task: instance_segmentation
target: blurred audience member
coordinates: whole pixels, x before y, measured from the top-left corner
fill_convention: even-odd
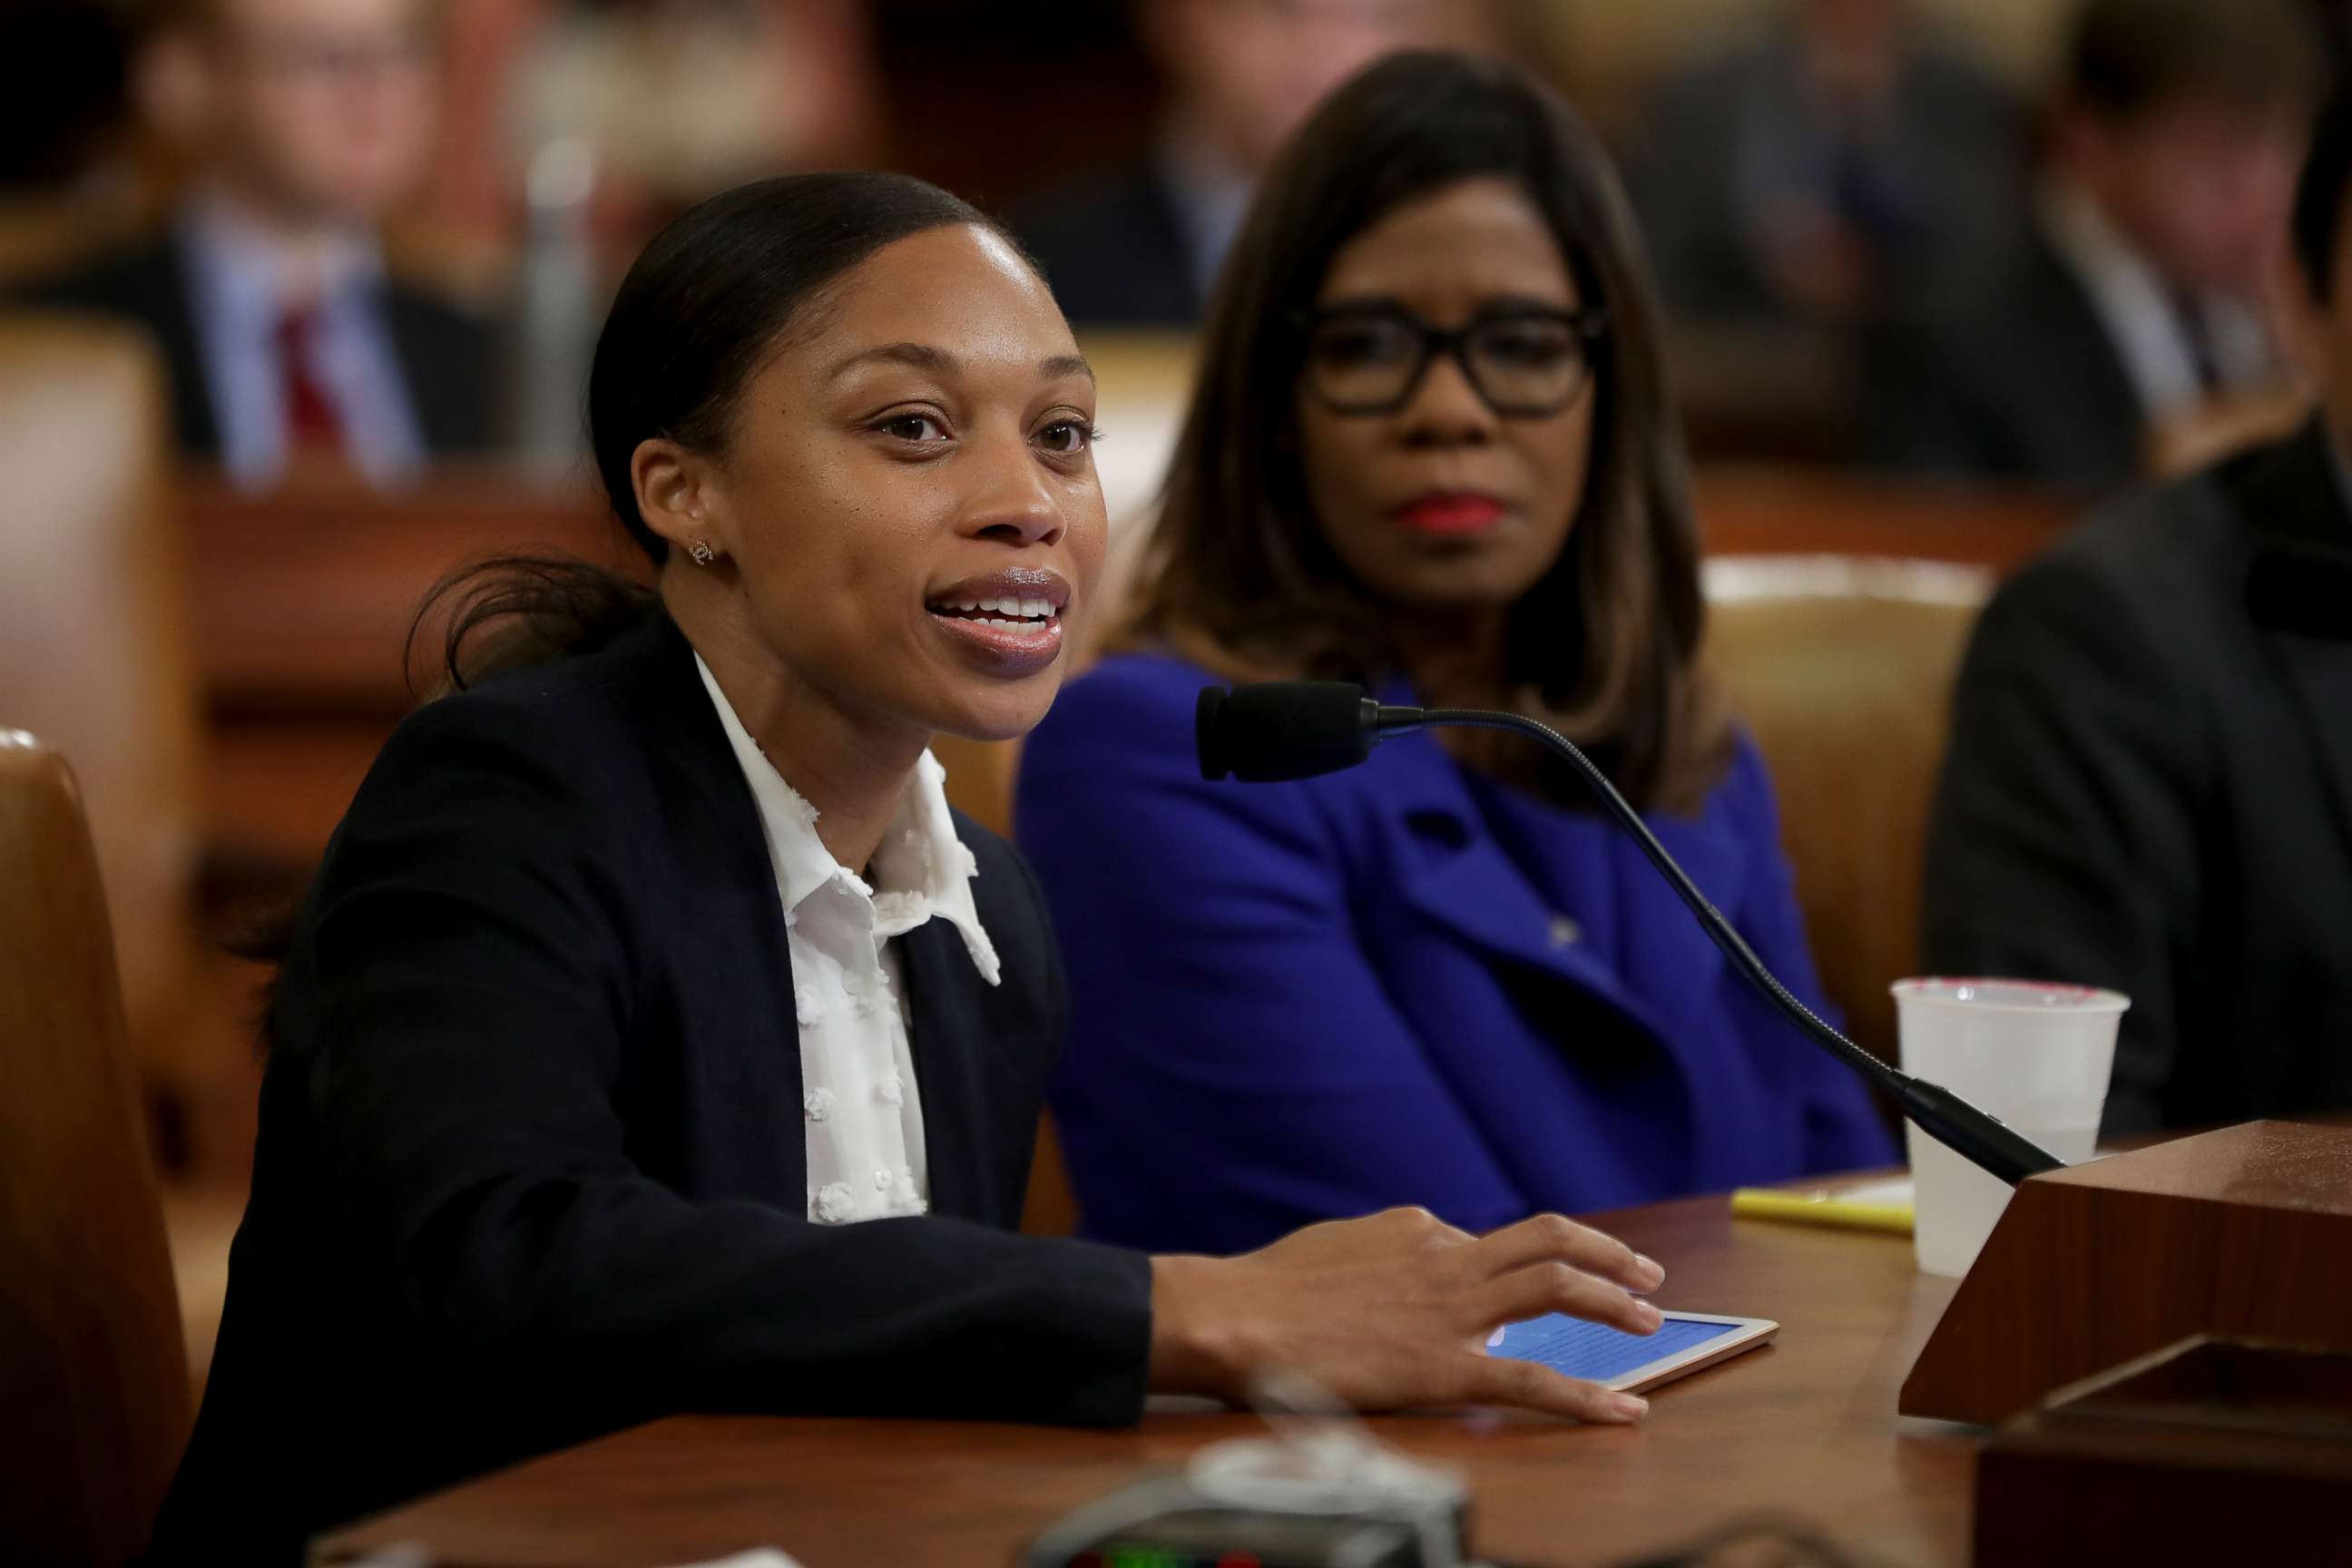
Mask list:
[[[632,254],[649,231],[717,189],[854,152],[847,129],[871,104],[866,93],[851,93],[866,62],[857,18],[835,0],[821,5],[770,0],[568,0],[547,8],[520,65],[509,128],[523,161],[536,162],[553,143],[578,141],[592,153],[602,224],[620,250]]]
[[[447,62],[443,123],[445,145],[421,204],[431,223],[482,253],[513,261],[518,282],[511,375],[517,452],[551,474],[571,471],[583,453],[578,402],[604,302],[621,270],[656,228],[713,191],[750,179],[795,169],[867,166],[880,139],[866,0],[470,0],[443,10]]]
[[[1879,367],[1882,395],[1873,398],[1874,455],[1895,467],[2024,479],[2094,490],[2110,489],[2144,472],[2155,426],[2195,416],[2210,402],[2273,386],[2281,370],[2262,304],[2267,272],[2283,240],[2294,166],[2324,53],[2306,9],[2295,0],[2091,0],[2076,26],[2064,87],[2052,114],[2029,236],[2002,276],[1971,306],[1892,342]]]
[[[135,67],[141,101],[163,134],[184,149],[194,167],[188,194],[163,236],[97,259],[32,291],[36,302],[131,316],[155,333],[172,373],[181,442],[192,454],[219,458],[240,483],[268,484],[296,466],[347,464],[379,483],[415,473],[432,455],[484,447],[492,437],[491,334],[466,311],[387,278],[378,224],[417,184],[428,154],[436,94],[424,0],[187,0],[160,22]]]
[[[469,0],[445,12],[449,59],[443,129],[449,150],[434,171],[425,203],[434,221],[483,240],[509,246],[518,237],[525,171],[552,146],[575,142],[587,153],[595,181],[597,239],[621,265],[663,218],[736,177],[808,168],[865,166],[875,156],[880,131],[866,0]]]
[[[1204,330],[1202,374],[1120,650],[1069,687],[1024,746],[1016,818],[1066,955],[1072,1026],[1054,1101],[1082,1214],[1097,1237],[1186,1250],[1244,1247],[1302,1224],[1407,1203],[1481,1231],[1553,1205],[1580,1212],[1885,1161],[1888,1140],[1853,1075],[1801,1043],[1723,959],[1573,773],[1513,738],[1393,739],[1360,768],[1286,784],[1205,784],[1192,746],[1194,699],[1208,681],[1328,677],[1376,687],[1386,701],[1520,711],[1582,741],[1775,972],[1821,1007],[1763,760],[1715,700],[1703,659],[1697,537],[1646,272],[1624,198],[1600,142],[1559,99],[1504,66],[1443,52],[1394,56],[1334,94],[1269,171]]]
[[[1139,10],[1146,44],[1165,75],[1169,100],[1152,149],[1138,163],[1043,199],[1013,221],[1074,323],[1189,325],[1196,321],[1224,256],[1237,234],[1259,174],[1322,97],[1368,62],[1392,48],[1483,41],[1483,10],[1471,0],[1143,0]]]
[[[1790,319],[1840,323],[1935,308],[1981,282],[2014,236],[2024,159],[2023,117],[2009,94],[1969,60],[1922,36],[1905,0],[1791,0],[1762,38],[1670,80],[1654,104],[1634,190],[1668,307],[1693,319]]]
[[[1929,973],[2014,974],[2108,986],[2129,994],[2105,1120],[2115,1132],[2352,1107],[2352,98],[2340,91],[2319,122],[2294,207],[2293,335],[2323,396],[2323,415],[2299,434],[2104,513],[2004,588],[1984,617],[1965,668],[1929,851],[1924,963]]]

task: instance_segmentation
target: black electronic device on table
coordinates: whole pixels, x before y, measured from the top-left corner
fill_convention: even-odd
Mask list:
[[[1020,1557],[1020,1568],[1474,1568],[1467,1552],[1468,1489],[1454,1472],[1412,1460],[1376,1441],[1366,1427],[1307,1380],[1278,1373],[1260,1380],[1254,1395],[1273,1428],[1267,1436],[1217,1441],[1201,1449],[1180,1469],[1152,1475],[1083,1507],[1046,1528]]]

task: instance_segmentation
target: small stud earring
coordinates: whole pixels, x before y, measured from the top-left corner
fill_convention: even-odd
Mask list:
[[[696,540],[689,543],[688,552],[697,565],[707,567],[716,560],[718,554],[706,542]]]

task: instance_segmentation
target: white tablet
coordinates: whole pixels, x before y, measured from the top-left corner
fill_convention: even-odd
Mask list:
[[[1769,1342],[1778,1333],[1779,1324],[1768,1320],[1666,1311],[1660,1330],[1645,1337],[1562,1314],[1551,1314],[1501,1328],[1487,1339],[1489,1355],[1536,1362],[1574,1378],[1594,1382],[1616,1392],[1640,1393]]]

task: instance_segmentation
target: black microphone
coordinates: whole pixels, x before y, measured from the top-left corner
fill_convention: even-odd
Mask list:
[[[1382,737],[1438,726],[1508,731],[1536,739],[1571,764],[1697,919],[1704,931],[1740,973],[1818,1044],[1887,1092],[1923,1131],[2011,1185],[2032,1174],[2063,1168],[2064,1163],[1987,1112],[1937,1084],[1908,1075],[1866,1052],[1811,1012],[1779,981],[1658,842],[1638,814],[1580,749],[1550,727],[1518,714],[1472,710],[1427,710],[1379,704],[1357,686],[1335,682],[1280,682],[1202,689],[1196,711],[1196,743],[1203,776],[1213,782],[1231,775],[1246,782],[1277,782],[1315,776],[1360,763]]]

